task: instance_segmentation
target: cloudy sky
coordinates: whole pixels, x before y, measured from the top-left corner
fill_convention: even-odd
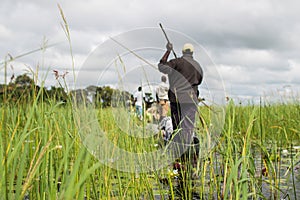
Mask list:
[[[186,38],[190,38],[198,51],[198,59],[207,75],[203,84],[204,96],[209,94],[208,89],[213,93],[225,87],[225,95],[243,101],[257,99],[261,96],[287,96],[298,93],[300,89],[300,30],[299,1],[295,0],[282,1],[278,0],[199,0],[183,1],[155,0],[149,1],[139,0],[85,0],[46,1],[36,0],[1,0],[0,15],[0,81],[4,83],[4,59],[17,58],[7,64],[8,78],[14,73],[16,76],[32,70],[39,73],[38,84],[44,80],[46,86],[58,85],[51,70],[58,70],[61,75],[67,71],[67,84],[72,85],[74,77],[73,73],[80,78],[81,84],[113,84],[113,80],[116,74],[124,76],[125,86],[131,79],[142,80],[137,78],[137,72],[132,73],[132,69],[125,69],[121,72],[115,65],[145,66],[140,73],[155,82],[160,79],[158,73],[143,61],[135,56],[127,54],[124,48],[114,46],[111,38],[116,38],[131,49],[145,49],[136,52],[155,65],[163,53],[165,41],[158,26],[160,22],[164,25],[178,55],[180,55],[180,49]],[[61,25],[63,22],[57,4],[61,6],[69,26],[72,51],[69,46],[68,40]],[[45,44],[55,46],[18,58],[19,55],[41,48]],[[100,68],[92,67],[92,61],[96,58],[98,63],[107,62]],[[215,76],[219,76],[218,81],[214,82]],[[73,56],[74,64],[72,64],[71,51]],[[99,75],[99,70],[104,72]]]

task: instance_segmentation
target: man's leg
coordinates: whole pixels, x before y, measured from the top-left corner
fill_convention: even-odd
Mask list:
[[[179,128],[180,120],[181,120],[180,117],[180,104],[177,102],[170,102],[171,112],[171,116],[173,128],[174,131]]]
[[[136,110],[137,116],[139,119],[143,119],[143,108],[140,106],[136,105]]]
[[[195,118],[195,114],[197,109],[197,105],[193,104],[181,103],[183,104],[175,103],[171,103],[172,121],[173,127],[175,126],[173,134],[173,138],[171,141],[173,142],[171,148],[173,149],[172,151],[175,158],[180,158],[182,162],[184,162],[188,161],[189,154],[188,152],[190,148],[193,141],[193,134]]]
[[[135,105],[135,109],[137,117],[139,116],[139,106]]]
[[[171,158],[174,159],[180,158],[180,157],[185,150],[183,149],[184,147],[182,144],[181,138],[180,135],[181,131],[180,130],[180,122],[181,120],[180,115],[181,111],[180,108],[180,104],[177,102],[170,102],[171,114],[171,119],[172,123],[173,131],[171,138],[172,138],[169,143],[167,147],[168,147],[168,151],[170,155]]]
[[[192,146],[193,142],[194,130],[195,115],[197,111],[197,105],[195,104],[189,104],[185,103],[187,104],[181,104],[181,114],[180,131],[175,136],[173,140],[178,146],[176,154],[178,156],[180,156],[182,162],[189,164],[190,162],[188,161],[192,160],[193,154],[194,151]]]
[[[185,104],[181,104],[181,121],[182,119],[180,126],[181,124],[181,128],[184,141],[182,143],[190,145],[191,144],[193,140],[194,130],[195,117],[197,110],[197,105],[193,103],[187,103]]]
[[[184,161],[188,161],[190,156],[188,152],[190,148],[193,141],[194,129],[195,115],[197,111],[197,106],[198,105],[189,103],[190,104],[183,104],[175,103],[171,102],[171,113],[173,129],[174,130],[173,134],[172,145],[170,146],[170,150],[175,158],[180,158],[178,157],[185,158],[181,160]]]
[[[184,152],[182,152],[180,159],[184,169],[181,173],[181,175],[180,179],[182,179],[180,182],[182,188],[185,188],[184,192],[191,192],[190,189],[189,191],[191,182],[187,181],[192,179],[194,159],[194,155],[195,151],[192,145],[195,142],[193,138],[194,134],[194,127],[195,117],[197,110],[197,105],[195,104],[181,104],[181,118],[182,120],[180,125],[181,129],[181,139],[184,146],[183,147]]]
[[[144,112],[143,108],[144,110],[143,106],[140,106],[139,108],[140,112],[139,110],[140,114],[140,119],[142,120],[144,116]]]

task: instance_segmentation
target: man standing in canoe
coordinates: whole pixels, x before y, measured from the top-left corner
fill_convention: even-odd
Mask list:
[[[188,43],[183,46],[182,51],[182,57],[172,59],[168,61],[168,58],[172,49],[173,49],[173,45],[168,42],[166,46],[167,50],[164,54],[159,63],[158,66],[159,71],[163,73],[168,75],[169,83],[169,88],[168,95],[170,103],[172,123],[174,132],[172,141],[176,146],[177,149],[174,150],[175,156],[177,158],[183,155],[182,161],[185,162],[189,160],[190,156],[192,156],[185,152],[191,148],[188,147],[192,144],[194,136],[194,127],[195,117],[198,107],[198,96],[199,94],[198,87],[201,83],[203,78],[203,71],[200,65],[193,57],[194,49],[193,45]]]

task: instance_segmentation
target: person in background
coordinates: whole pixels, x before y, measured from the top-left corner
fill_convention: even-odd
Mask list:
[[[169,86],[167,83],[167,77],[163,75],[162,77],[161,75],[161,82],[157,88],[156,89],[156,98],[159,106],[158,107],[159,119],[160,123],[167,115],[169,109],[169,105],[168,94]]]
[[[135,92],[134,97],[135,106],[136,110],[137,117],[141,120],[143,120],[143,111],[144,97],[143,93],[142,88],[143,87],[139,86],[137,92]]]

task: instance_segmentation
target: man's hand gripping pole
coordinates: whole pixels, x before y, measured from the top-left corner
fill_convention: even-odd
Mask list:
[[[163,32],[166,39],[169,45],[170,44],[171,44],[165,31],[161,23],[159,23],[159,25],[162,31]],[[177,58],[176,54],[173,48],[170,50],[172,51],[175,58]]]

